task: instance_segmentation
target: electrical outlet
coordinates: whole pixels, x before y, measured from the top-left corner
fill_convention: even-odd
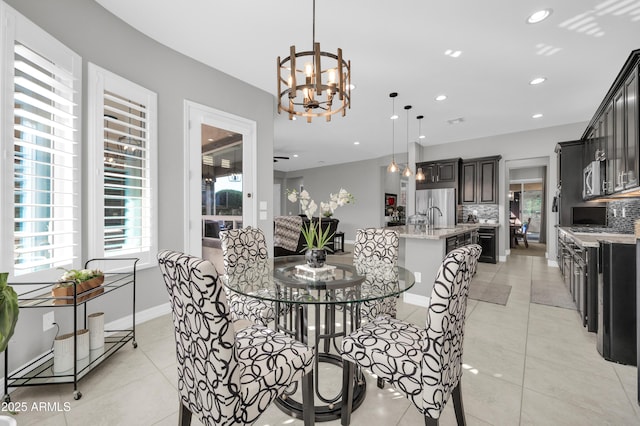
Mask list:
[[[624,207],[622,209],[622,216],[623,218],[626,217],[626,211]]]
[[[613,216],[616,217],[617,217],[617,209],[614,208],[613,211]]]
[[[43,314],[43,331],[46,331],[45,332],[54,327],[55,320],[54,311],[50,311],[50,312]]]
[[[421,274],[420,272],[416,272],[414,273],[415,281],[416,283],[420,283],[421,281]]]

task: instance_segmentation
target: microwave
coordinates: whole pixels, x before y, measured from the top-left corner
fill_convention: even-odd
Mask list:
[[[601,179],[605,178],[605,161],[592,161],[583,169],[583,199],[586,199],[602,195],[603,193]]]

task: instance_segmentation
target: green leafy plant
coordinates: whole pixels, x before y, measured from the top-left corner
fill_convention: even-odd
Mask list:
[[[98,277],[103,276],[103,272],[97,269],[92,270],[90,269],[72,269],[68,270],[63,268],[58,269],[62,269],[66,272],[60,277],[58,285],[64,287],[73,285],[74,280],[78,284],[89,280]]]
[[[3,352],[6,348],[10,339],[13,335],[18,318],[19,313],[18,302],[18,296],[12,287],[7,284],[9,273],[0,273],[0,352]]]

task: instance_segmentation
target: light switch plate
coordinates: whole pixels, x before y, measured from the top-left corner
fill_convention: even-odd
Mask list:
[[[267,210],[267,202],[265,201],[260,201],[259,206],[259,210]]]
[[[267,212],[265,211],[260,211],[259,214],[260,220],[266,220],[267,218]]]
[[[415,278],[415,282],[418,283],[422,282],[421,281],[421,272],[415,272],[414,274]]]

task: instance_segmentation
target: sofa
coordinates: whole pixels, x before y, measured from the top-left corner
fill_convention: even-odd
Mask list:
[[[280,245],[278,236],[283,234],[279,228],[282,223],[286,223],[286,220],[278,220],[278,217],[274,221],[274,257],[304,254],[305,248],[305,239],[300,231],[297,232],[297,245],[295,250],[289,250],[293,247],[286,248]],[[339,220],[332,218],[322,218],[321,223],[321,228],[323,232],[329,227],[329,235],[331,236],[327,245],[329,252],[333,252],[334,248],[334,238],[338,228]],[[300,214],[301,222],[301,226],[309,227],[310,220],[305,216]],[[317,224],[318,220],[317,216],[312,218],[314,224]],[[288,217],[280,217],[284,219]]]

